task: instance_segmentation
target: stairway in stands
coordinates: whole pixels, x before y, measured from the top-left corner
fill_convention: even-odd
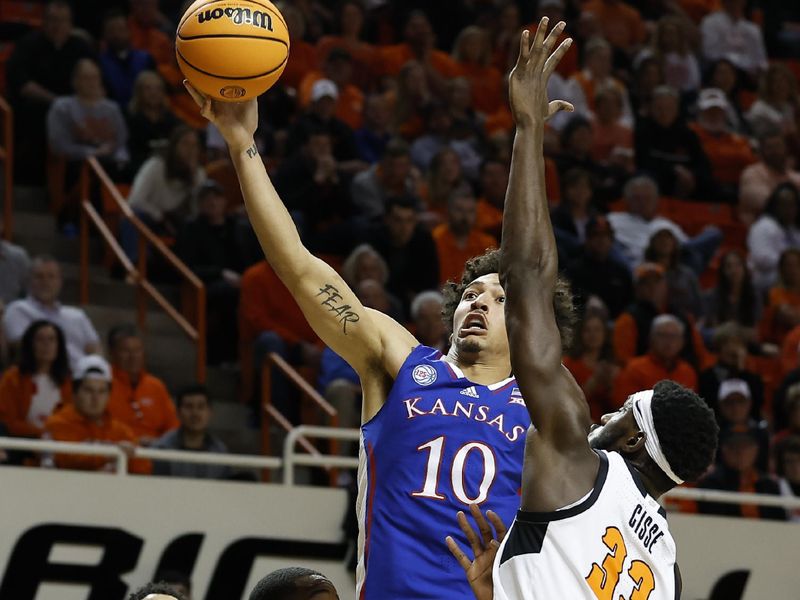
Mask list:
[[[79,239],[66,239],[56,231],[55,221],[48,209],[45,188],[16,186],[14,200],[14,241],[27,249],[30,255],[47,254],[54,256],[61,264],[64,276],[63,303],[75,305],[79,304]],[[150,303],[145,334],[146,360],[149,371],[163,379],[172,391],[195,380],[195,346],[179,327],[154,304]],[[212,429],[228,446],[233,452],[259,454],[260,449],[260,433],[252,427],[248,408],[239,404],[236,396],[238,372],[231,369],[208,368],[207,383],[214,405],[212,417]],[[118,279],[113,279],[100,263],[103,253],[102,242],[93,238],[90,247],[90,282],[89,304],[82,307],[87,313],[104,342],[110,326],[124,322],[136,323],[135,288]],[[176,302],[178,295],[177,287],[158,286],[170,301]]]

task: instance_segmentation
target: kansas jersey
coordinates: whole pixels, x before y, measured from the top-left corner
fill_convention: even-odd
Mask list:
[[[531,421],[513,377],[489,386],[469,382],[457,368],[446,362],[438,351],[420,345],[408,355],[381,410],[361,429],[358,512],[360,525],[357,589],[359,599],[413,600],[474,599],[462,569],[450,553],[443,539],[449,534],[463,544],[467,543],[457,524],[456,513],[474,502],[494,511],[509,523],[519,507],[525,436]]]
[[[676,548],[668,528],[664,509],[647,493],[638,473],[618,453],[601,451],[599,472],[593,490],[581,501],[567,508],[549,513],[518,512],[517,517],[498,551],[493,570],[494,600],[552,600],[558,598],[573,600],[676,600]]]

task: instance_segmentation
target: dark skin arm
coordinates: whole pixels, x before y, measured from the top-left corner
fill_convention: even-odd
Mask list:
[[[593,486],[600,461],[588,444],[587,436],[591,422],[589,408],[581,389],[561,362],[562,346],[553,305],[558,269],[557,250],[549,214],[545,185],[543,146],[545,120],[560,110],[572,110],[571,104],[561,101],[547,101],[547,81],[572,41],[567,39],[553,52],[553,47],[564,26],[561,22],[545,37],[548,23],[545,17],[533,37],[526,30],[522,35],[519,58],[510,78],[509,95],[516,126],[510,176],[504,212],[500,277],[506,296],[505,311],[512,367],[534,425],[528,432],[523,470],[522,509],[528,511],[553,511],[583,497]]]

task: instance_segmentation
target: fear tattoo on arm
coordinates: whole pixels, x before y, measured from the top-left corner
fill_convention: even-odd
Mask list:
[[[358,322],[360,318],[358,314],[350,310],[350,305],[341,303],[342,297],[337,288],[329,283],[320,288],[317,297],[324,296],[320,304],[328,309],[329,312],[335,313],[342,327],[343,334],[347,335],[347,324]]]

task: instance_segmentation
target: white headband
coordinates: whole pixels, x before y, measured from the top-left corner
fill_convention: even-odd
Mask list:
[[[651,405],[654,392],[650,390],[641,391],[631,396],[634,417],[638,426],[645,434],[645,447],[648,454],[668,477],[677,484],[681,484],[685,482],[674,473],[666,458],[663,453],[654,424]]]

